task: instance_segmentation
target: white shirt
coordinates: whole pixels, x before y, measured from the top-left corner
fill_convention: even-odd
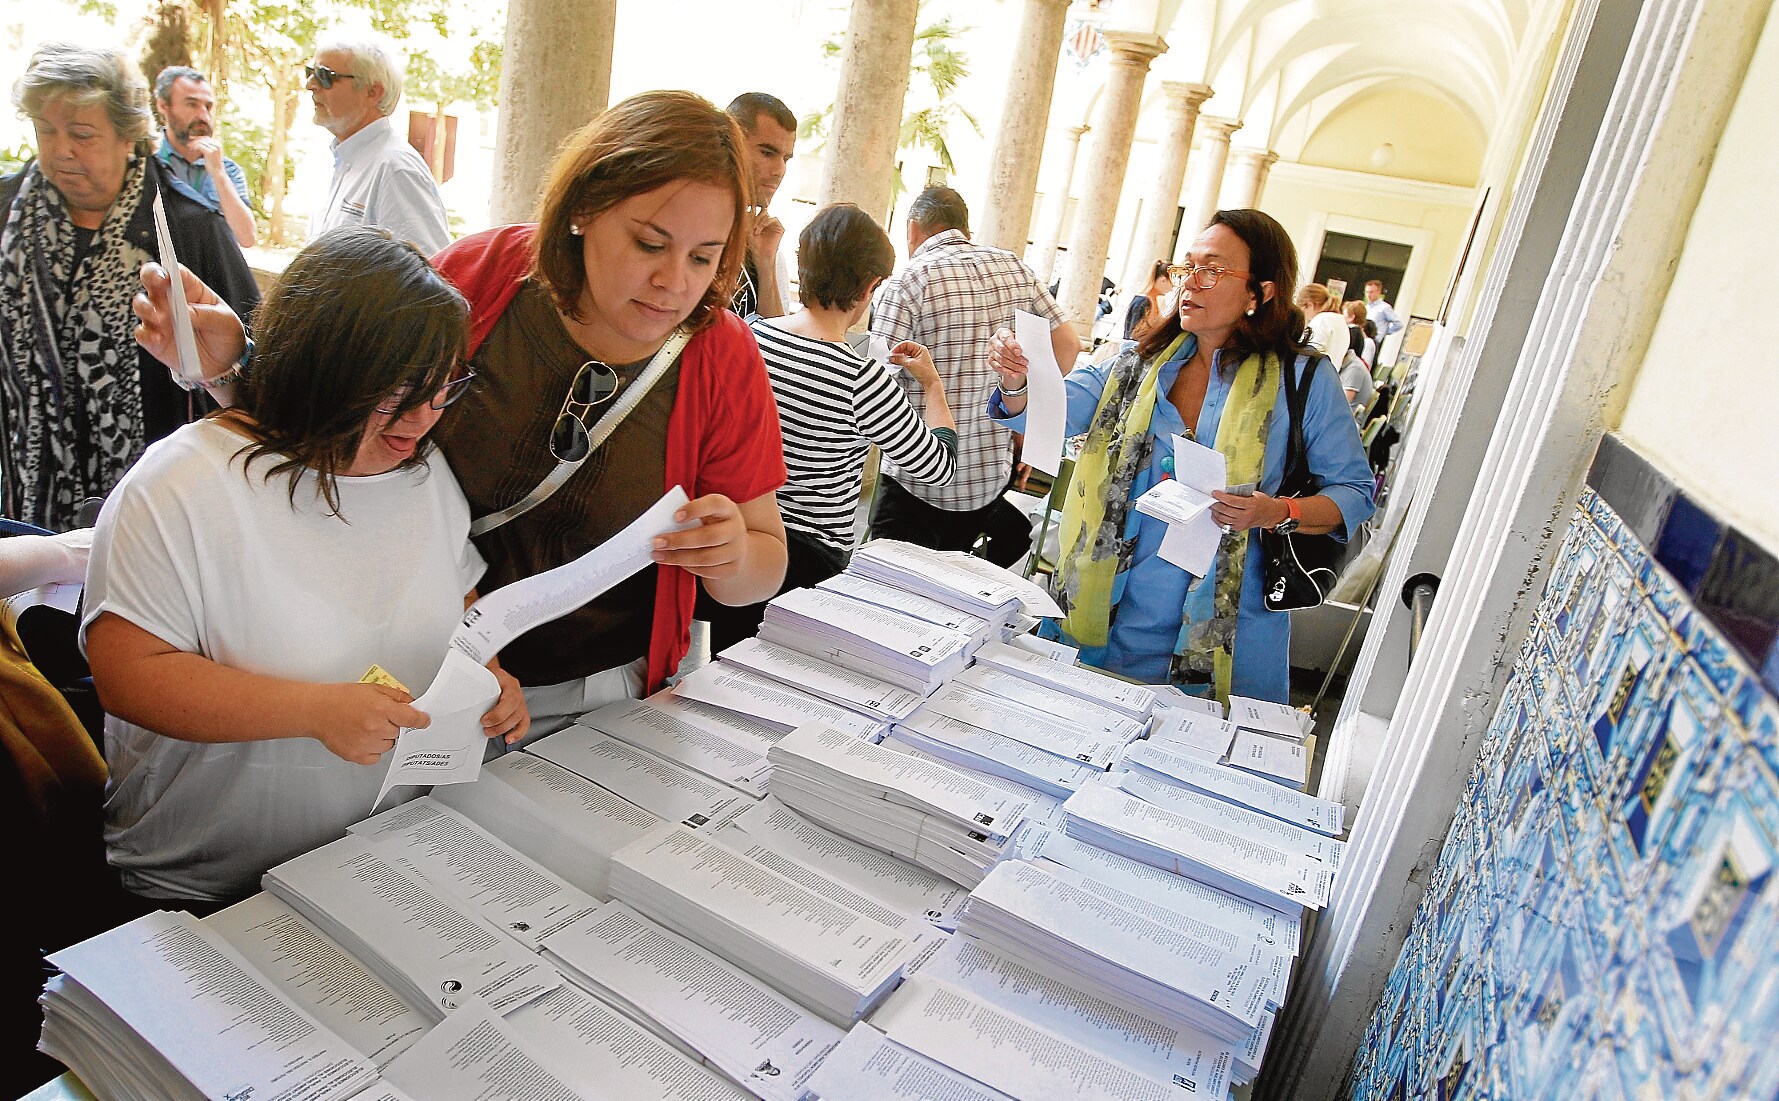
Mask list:
[[[335,167],[325,199],[310,218],[310,240],[329,229],[347,225],[373,225],[389,229],[398,240],[409,242],[430,258],[450,242],[446,211],[430,170],[417,151],[396,135],[387,117],[372,122],[345,140],[333,143]]]
[[[1343,315],[1333,311],[1325,311],[1314,316],[1308,321],[1309,332],[1308,343],[1336,363],[1340,361],[1349,344],[1348,328]]]
[[[1391,305],[1380,297],[1377,301],[1366,301],[1367,318],[1377,327],[1380,340],[1402,329],[1403,323]]]
[[[342,514],[333,516],[318,495],[314,474],[305,472],[292,506],[287,475],[266,476],[274,463],[261,458],[245,475],[241,455],[249,441],[209,419],[183,427],[151,447],[110,494],[99,518],[89,567],[82,632],[103,611],[116,614],[173,646],[237,669],[313,683],[356,682],[377,663],[420,696],[438,671],[468,593],[486,566],[468,539],[469,507],[447,463],[436,451],[422,467],[337,481]],[[226,899],[252,893],[265,869],[342,836],[349,825],[368,816],[386,767],[352,765],[308,737],[211,744],[180,740],[107,716],[107,854],[133,893],[170,898]]]

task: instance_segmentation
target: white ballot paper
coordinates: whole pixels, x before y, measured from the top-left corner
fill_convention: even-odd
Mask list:
[[[203,919],[203,924],[226,941],[286,996],[378,1066],[385,1065],[408,1048],[433,1024],[431,1020],[278,897],[263,891]]]
[[[1309,754],[1304,744],[1290,738],[1270,736],[1242,728],[1237,734],[1228,756],[1231,765],[1300,791],[1308,780]]]
[[[537,865],[478,824],[429,797],[423,797],[351,826],[352,833],[379,839],[424,875],[433,886],[478,910],[482,916],[534,951],[542,937],[596,909],[596,900]]]
[[[637,1022],[597,996],[567,983],[544,997],[507,1015],[504,1022],[534,1048],[538,1060],[583,1096],[592,1099],[658,1099],[676,1101],[745,1101],[748,1094],[698,1060],[697,1053],[681,1050],[672,1040],[655,1034],[646,1022]]]
[[[1062,369],[1057,362],[1050,338],[1051,325],[1048,319],[1019,309],[1014,318],[1015,334],[1028,362],[1027,380],[1025,441],[1021,456],[1023,462],[1054,477],[1059,473],[1067,411]]]
[[[822,1101],[1012,1101],[1016,1099],[892,1041],[872,1025],[860,1021],[822,1063],[809,1085]]]
[[[173,329],[178,360],[175,371],[177,377],[192,387],[201,384],[205,376],[199,359],[189,304],[185,294],[183,280],[161,193],[157,190],[152,203],[153,216],[156,230],[160,265],[168,275]]]
[[[836,665],[793,649],[754,638],[741,641],[717,655],[721,661],[762,675],[832,703],[836,703],[880,720],[894,720],[914,711],[924,697],[918,693]]]
[[[505,754],[485,765],[481,779],[474,784],[454,785],[436,790],[431,797],[493,830],[515,849],[601,902],[609,898],[609,862],[611,854],[661,823],[662,819],[579,775],[526,751]]]
[[[1213,762],[1222,760],[1236,737],[1237,728],[1226,720],[1204,713],[1181,709],[1158,709],[1147,743],[1132,744],[1126,755],[1126,762],[1145,744],[1158,746],[1170,753],[1185,753]]]
[[[1010,645],[1027,650],[1037,655],[1065,665],[1077,665],[1079,660],[1079,648],[1029,633],[1017,633],[1004,640]]]
[[[1171,1101],[1191,1088],[1174,1084],[1171,1077],[1157,1079],[1110,1060],[1095,1047],[1082,1046],[1005,1010],[997,1003],[924,975],[911,976],[870,1020],[893,1041],[1020,1098],[1065,1097],[1103,1101]]]
[[[39,605],[50,607],[71,615],[77,615],[83,590],[81,583],[58,582],[41,586],[15,595],[2,601],[8,606],[15,617],[27,609]]]
[[[659,693],[650,701],[656,706],[664,706],[666,700],[682,698],[740,714],[773,727],[780,734],[809,723],[821,723],[874,741],[883,727],[882,721],[725,661],[711,662],[682,677],[669,693]],[[763,754],[777,738],[772,736],[759,747]]]
[[[393,787],[404,785],[445,785],[474,781],[479,774],[488,739],[480,721],[499,696],[499,684],[491,670],[456,649],[449,650],[428,691],[412,704],[431,718],[431,725],[422,729],[403,729],[389,754],[387,771],[371,810],[375,810]]]
[[[76,989],[63,991],[77,999],[81,1018],[113,1014],[165,1062],[166,1068],[207,1098],[250,1097],[260,1101],[330,1101],[347,1098],[376,1080],[375,1068],[347,1042],[321,1025],[263,977],[223,938],[188,914],[160,910],[49,956]],[[84,1042],[67,1052],[55,1045],[54,1055],[70,1054],[75,1069],[84,1069],[77,1053],[90,1049]],[[57,1038],[61,1021],[45,1022],[45,1044]]]
[[[892,346],[888,340],[882,336],[875,333],[869,333],[866,339],[865,354],[868,358],[876,361],[889,370],[901,370],[902,368],[891,362]]]
[[[918,974],[988,1002],[1028,1024],[1128,1068],[1156,1082],[1177,1087],[1186,1096],[1222,1098],[1235,1057],[1234,1046],[1160,1016],[1139,1013],[1132,1008],[1100,999],[1027,967],[1016,958],[996,952],[974,937],[954,937],[921,967]]]
[[[658,817],[694,829],[725,821],[749,809],[756,802],[736,789],[645,750],[638,749],[604,733],[577,723],[528,745],[525,751],[537,755],[593,782]]]
[[[1190,752],[1175,752],[1175,743],[1150,741],[1133,746],[1125,762],[1144,768],[1191,789],[1330,836],[1338,836],[1344,829],[1344,804],[1293,790],[1241,770],[1201,759]]]
[[[1197,577],[1207,576],[1223,534],[1211,514],[1212,492],[1226,490],[1227,470],[1225,455],[1178,434],[1173,437],[1174,478],[1157,483],[1135,503],[1138,510],[1169,525],[1157,554]]]
[[[1003,643],[988,643],[977,652],[976,661],[1041,685],[1048,686],[1142,721],[1148,720],[1155,706],[1155,692],[1150,688],[1114,677],[1085,666],[1064,665]]]
[[[717,831],[714,837],[766,866],[776,868],[789,859],[805,864],[897,913],[921,917],[940,929],[951,930],[968,892],[961,887],[912,864],[849,839],[803,817],[771,795],[762,803]],[[745,836],[745,841],[731,835],[738,832]]]
[[[684,489],[676,485],[651,507],[612,538],[570,562],[503,587],[481,597],[465,613],[449,644],[482,664],[494,657],[508,642],[531,629],[574,611],[652,563],[653,540],[661,535],[698,526],[698,522],[676,523],[673,514],[689,501]]]
[[[1291,955],[1298,953],[1301,940],[1301,919],[1188,878],[1071,838],[1057,829],[1041,829],[1022,833],[1010,857],[1029,861],[1046,870],[1057,864],[1151,903],[1217,927],[1250,942]]]
[[[1332,870],[1339,870],[1346,842],[1248,808],[1221,796],[1207,795],[1145,770],[1133,770],[1117,775],[1115,785],[1124,791],[1154,805],[1237,833],[1253,843],[1266,845],[1293,854],[1307,854],[1323,862]]]
[[[1211,716],[1220,719],[1225,718],[1225,710],[1216,700],[1205,696],[1189,694],[1176,685],[1168,684],[1147,685],[1156,693],[1156,711],[1168,710],[1183,711]]]
[[[436,1019],[462,1006],[472,996],[486,999],[502,1012],[539,996],[561,982],[552,970],[471,907],[440,889],[404,859],[389,842],[351,835],[271,868],[263,878],[264,885],[340,943],[410,1001]]]
[[[576,724],[603,732],[633,747],[674,762],[753,797],[763,796],[770,769],[764,755],[771,741],[743,744],[743,734],[730,737],[714,732],[680,714],[671,713],[672,702],[665,709],[648,700],[622,700],[579,717]]]
[[[1308,713],[1281,703],[1236,695],[1230,695],[1228,720],[1244,729],[1301,740],[1313,728],[1313,719]]]
[[[659,1026],[756,1094],[772,1101],[796,1101],[816,1063],[841,1039],[841,1031],[721,956],[637,913],[627,905],[613,902],[571,926],[553,933],[544,943],[545,956],[560,965],[569,978],[589,987],[595,994]]]

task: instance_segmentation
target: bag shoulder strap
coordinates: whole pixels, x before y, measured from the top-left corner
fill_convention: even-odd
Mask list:
[[[1304,426],[1310,382],[1306,376],[1312,373],[1315,365],[1308,354],[1301,353],[1296,356],[1294,366],[1283,371],[1289,425],[1289,434],[1283,475],[1280,485],[1280,495],[1296,495],[1306,489],[1309,478],[1307,448]]]

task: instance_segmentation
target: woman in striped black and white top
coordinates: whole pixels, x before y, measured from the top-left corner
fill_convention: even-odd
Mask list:
[[[918,414],[884,364],[857,354],[846,341],[846,332],[864,316],[876,286],[894,270],[894,252],[887,233],[854,204],[833,204],[820,211],[799,237],[799,296],[804,308],[786,317],[758,320],[753,324],[779,409],[788,479],[777,495],[788,538],[788,567],[782,591],[815,584],[843,570],[853,548],[854,523],[867,447],[875,443],[906,477],[934,485],[950,482],[955,470],[956,427],[938,372],[926,347],[908,340],[891,348],[890,364],[906,371],[922,388],[923,408]],[[700,617],[710,619],[712,652],[752,635],[759,625],[764,605],[728,609],[706,601]]]

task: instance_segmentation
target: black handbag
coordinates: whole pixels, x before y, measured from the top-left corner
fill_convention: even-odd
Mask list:
[[[1263,528],[1255,529],[1260,542],[1264,586],[1262,595],[1264,607],[1272,611],[1292,611],[1320,606],[1337,581],[1336,569],[1345,552],[1345,545],[1331,535],[1281,534]],[[1278,497],[1306,497],[1318,494],[1321,486],[1310,470],[1303,428],[1308,391],[1315,367],[1306,356],[1299,356],[1294,369],[1284,370],[1289,426],[1285,471],[1278,490]]]

